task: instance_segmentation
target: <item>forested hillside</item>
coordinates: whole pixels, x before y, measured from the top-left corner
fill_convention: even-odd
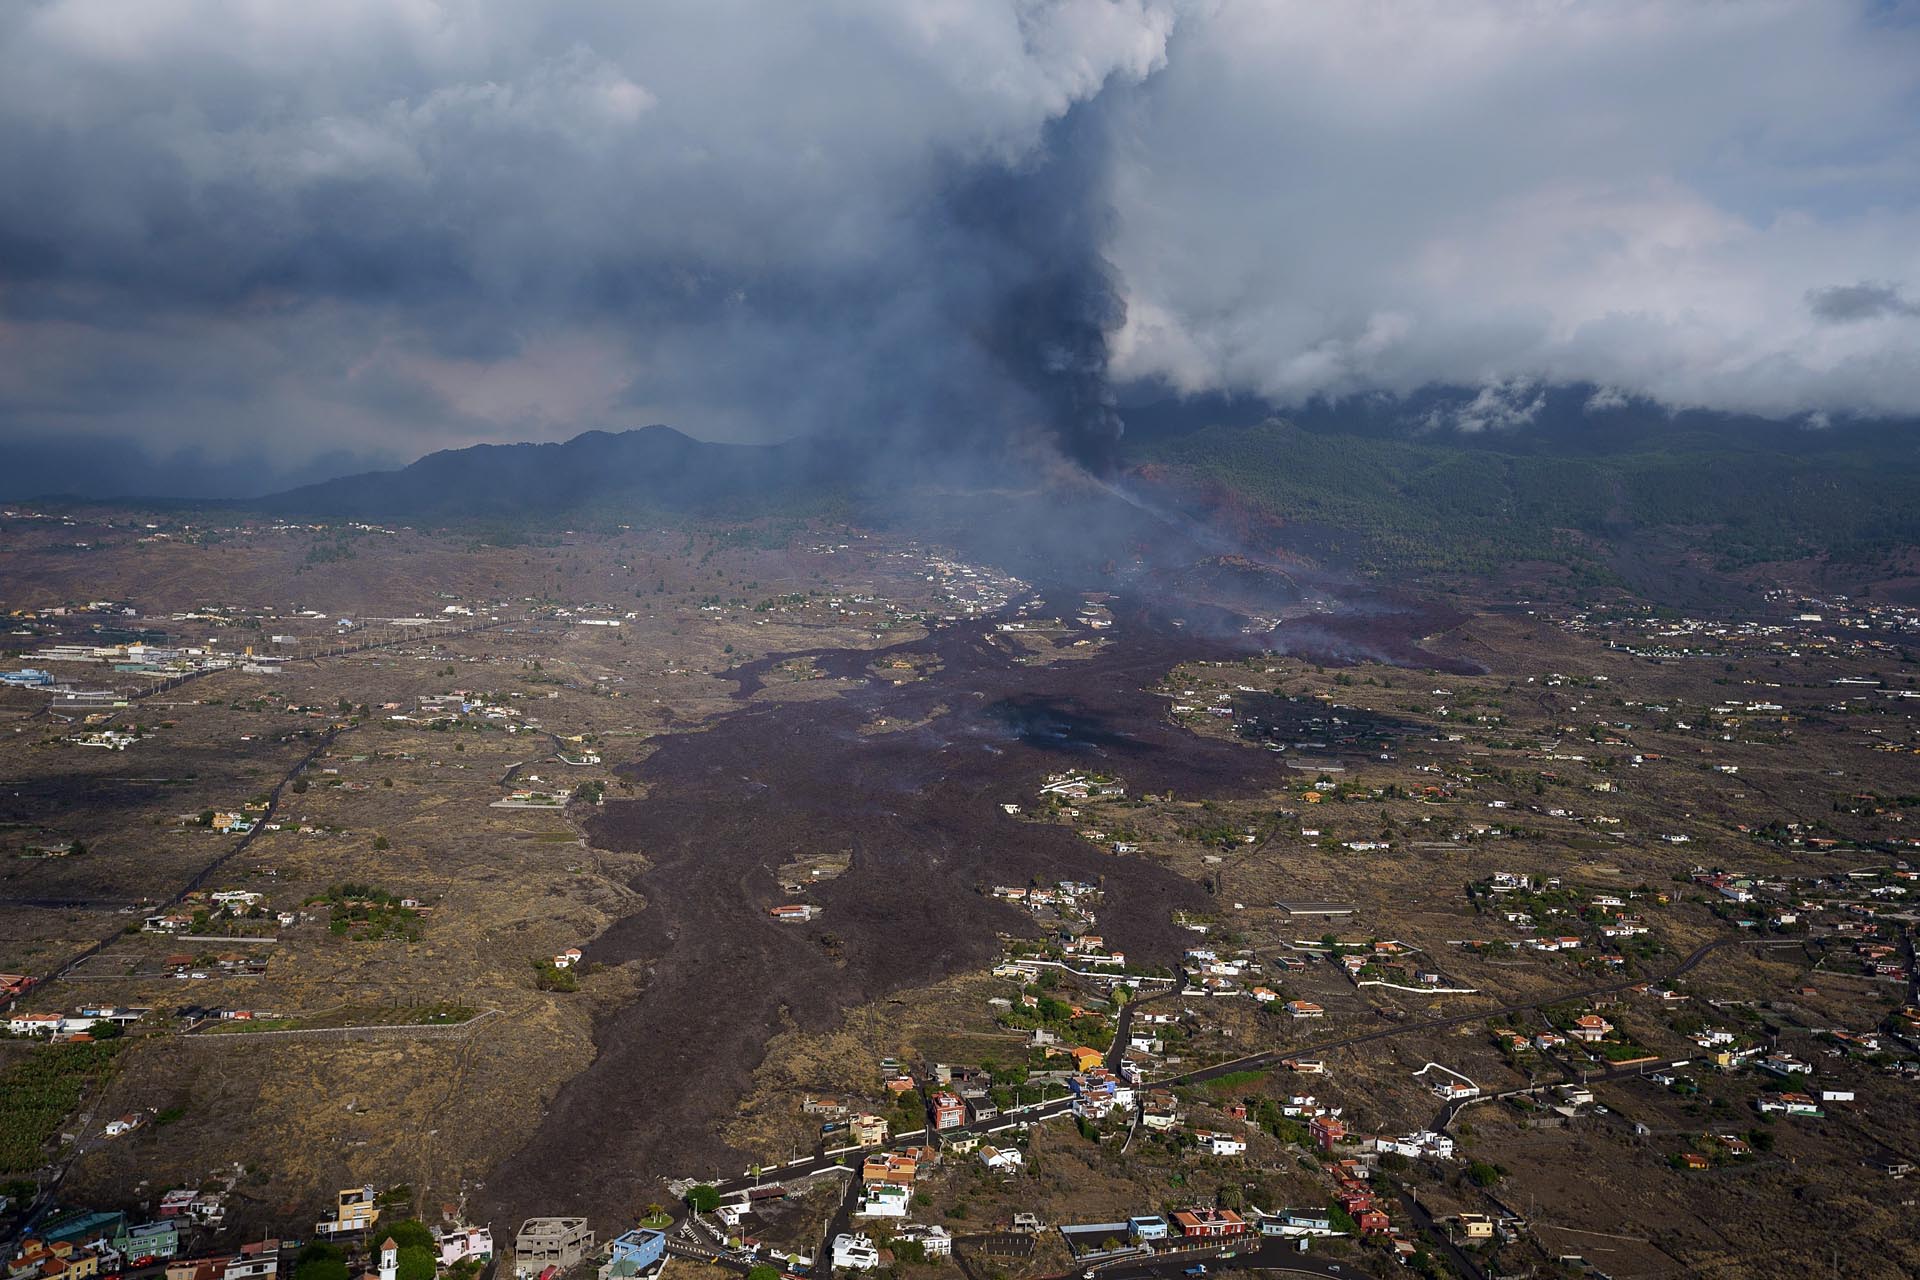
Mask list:
[[[1520,558],[1594,564],[1612,539],[1653,530],[1672,530],[1713,557],[1719,569],[1812,555],[1867,562],[1920,540],[1920,470],[1911,451],[1890,446],[1798,452],[1745,448],[1724,439],[1681,438],[1660,449],[1604,456],[1523,454],[1438,442],[1320,433],[1275,421],[1251,428],[1210,429],[1144,446],[1133,460],[1151,480],[1196,494],[1212,486],[1276,519],[1341,532],[1341,548],[1366,568],[1483,573]]]

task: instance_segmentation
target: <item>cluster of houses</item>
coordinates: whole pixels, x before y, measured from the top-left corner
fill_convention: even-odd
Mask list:
[[[43,1037],[60,1042],[85,1042],[96,1038],[94,1031],[104,1025],[124,1028],[142,1020],[151,1010],[147,1008],[99,1004],[83,1004],[70,1013],[28,1012],[13,1011],[7,1015],[6,1029],[11,1035],[38,1038]]]
[[[1103,895],[1095,885],[1076,881],[1060,881],[1051,887],[1035,886],[1030,887],[997,885],[990,890],[992,897],[1021,908],[1042,919],[1054,919],[1066,924],[1089,928],[1095,923],[1094,906],[1098,905]]]
[[[117,1274],[133,1268],[169,1263],[169,1280],[175,1280],[172,1264],[181,1250],[181,1225],[191,1221],[218,1223],[219,1197],[212,1197],[212,1216],[198,1216],[194,1210],[201,1197],[196,1191],[188,1201],[163,1199],[159,1217],[142,1223],[119,1211],[70,1210],[53,1214],[16,1242],[15,1250],[4,1266],[5,1280],[75,1280]],[[237,1273],[232,1280],[272,1277],[272,1270]],[[269,1256],[278,1262],[278,1242],[269,1242],[274,1246]],[[263,1246],[250,1247],[256,1256],[267,1252]],[[210,1280],[224,1280],[224,1272]]]
[[[869,1218],[905,1218],[909,1206],[921,1164],[931,1164],[939,1158],[933,1147],[915,1147],[899,1152],[879,1152],[866,1157],[861,1170],[861,1190],[853,1216]]]
[[[1107,799],[1124,798],[1126,791],[1124,785],[1113,779],[1083,770],[1071,770],[1049,776],[1038,791],[1042,800],[1072,801],[1081,802],[1093,799]]]

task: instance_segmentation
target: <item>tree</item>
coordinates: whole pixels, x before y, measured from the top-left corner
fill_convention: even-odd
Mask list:
[[[350,1272],[341,1249],[334,1245],[322,1242],[312,1242],[303,1247],[297,1256],[294,1271],[294,1280],[349,1280]]]
[[[430,1229],[416,1219],[404,1219],[393,1222],[379,1237],[383,1241],[389,1237],[403,1250],[410,1248],[421,1248],[431,1251],[434,1247],[434,1240]]]
[[[398,1250],[397,1280],[434,1280],[436,1269],[435,1253],[429,1248],[410,1246]]]
[[[717,1209],[720,1203],[720,1194],[716,1188],[709,1184],[699,1184],[690,1189],[686,1198],[688,1204],[696,1213],[710,1213]]]

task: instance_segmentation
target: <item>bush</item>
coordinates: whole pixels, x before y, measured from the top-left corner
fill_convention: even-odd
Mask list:
[[[699,1213],[710,1213],[719,1207],[721,1199],[718,1189],[709,1184],[699,1184],[690,1189],[685,1200],[690,1208]]]

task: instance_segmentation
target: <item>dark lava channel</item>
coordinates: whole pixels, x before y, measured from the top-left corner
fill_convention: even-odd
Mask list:
[[[1138,960],[1171,963],[1183,948],[1170,909],[1205,905],[1202,888],[1146,859],[1113,856],[1063,827],[1022,822],[999,806],[1030,803],[1047,773],[1079,765],[1119,776],[1132,791],[1217,796],[1243,794],[1282,775],[1282,758],[1252,746],[1197,737],[1168,721],[1166,700],[1146,691],[1179,661],[1231,652],[1144,611],[1125,611],[1099,654],[1043,667],[1018,665],[987,622],[957,625],[887,651],[814,651],[820,669],[861,683],[831,700],[748,702],[778,655],[736,669],[743,706],[702,730],[669,737],[628,773],[647,788],[644,800],[607,802],[590,831],[597,846],[644,852],[652,866],[634,882],[648,908],[616,922],[589,950],[590,960],[647,965],[643,991],[596,1027],[596,1059],[562,1087],[529,1143],[492,1174],[485,1196],[500,1218],[583,1211],[610,1228],[663,1195],[662,1178],[738,1174],[747,1162],[719,1139],[768,1043],[788,1020],[807,1030],[831,1026],[848,1007],[994,962],[997,932],[1034,932],[1032,919],[978,892],[991,884],[1078,879],[1105,883],[1099,931]],[[783,899],[773,870],[796,856],[852,849],[851,870],[809,894],[825,913],[807,925],[773,923],[766,907]],[[869,664],[886,653],[931,654],[941,665],[928,679],[899,685],[867,676]],[[867,733],[879,718],[915,728]]]

